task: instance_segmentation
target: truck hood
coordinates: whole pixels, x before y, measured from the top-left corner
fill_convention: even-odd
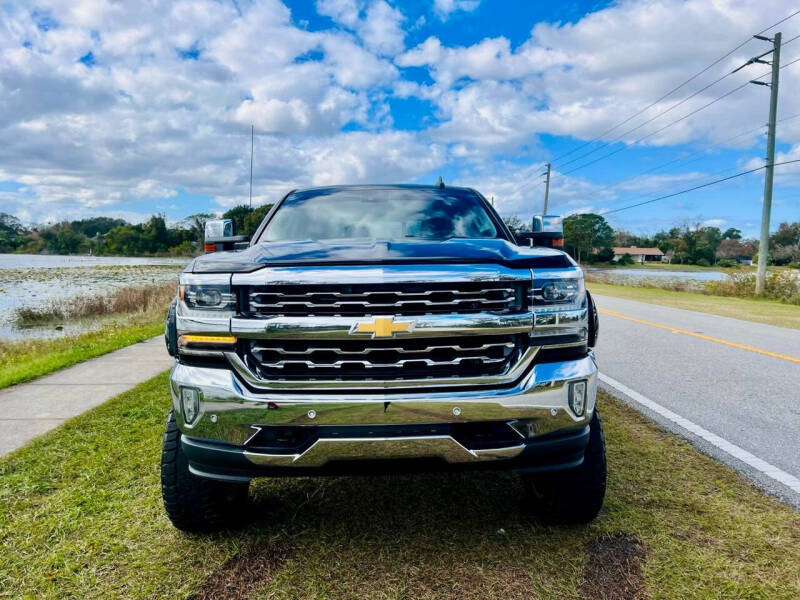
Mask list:
[[[257,244],[243,251],[214,253],[197,257],[187,267],[186,271],[198,273],[250,272],[267,266],[344,265],[374,265],[434,263],[459,264],[499,264],[513,268],[562,268],[575,266],[574,261],[563,252],[554,249],[520,247],[501,239],[459,239],[441,241],[423,240],[401,241],[371,241],[365,242],[343,241],[321,242],[317,241],[267,242]]]

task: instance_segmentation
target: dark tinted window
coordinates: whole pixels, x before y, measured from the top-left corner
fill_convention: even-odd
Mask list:
[[[381,240],[471,238],[497,238],[498,231],[479,199],[470,191],[461,189],[417,188],[377,188],[324,188],[294,193],[285,199],[260,237],[259,241],[324,240],[356,239]]]

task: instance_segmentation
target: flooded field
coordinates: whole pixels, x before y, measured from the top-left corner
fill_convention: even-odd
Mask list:
[[[604,281],[610,283],[628,284],[645,282],[649,280],[664,282],[669,280],[686,282],[690,285],[696,281],[698,285],[708,281],[721,281],[726,279],[728,275],[721,271],[705,270],[699,271],[638,268],[614,268],[610,269],[596,268],[588,268],[586,272]]]
[[[658,288],[675,291],[683,291],[705,293],[720,296],[730,296],[748,298],[755,295],[756,281],[756,271],[752,269],[738,269],[725,271],[712,269],[696,270],[689,269],[623,268],[600,268],[586,268],[587,281],[625,286]],[[777,267],[770,267],[767,272],[764,293],[765,298],[793,304],[800,304],[800,270]]]
[[[690,279],[698,281],[721,281],[729,275],[720,271],[670,271],[666,269],[594,269],[590,268],[586,271],[598,275],[602,275],[610,281],[615,279],[620,280],[631,279],[635,280],[646,279],[675,279],[683,281]]]
[[[13,255],[0,255],[0,339],[14,339],[52,337],[85,331],[102,324],[102,320],[89,319],[31,327],[19,327],[16,309],[41,307],[79,296],[96,296],[119,288],[177,282],[177,277],[190,259],[119,257]]]

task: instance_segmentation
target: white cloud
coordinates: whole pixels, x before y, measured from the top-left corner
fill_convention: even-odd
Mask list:
[[[434,0],[434,11],[441,19],[445,20],[454,12],[459,11],[463,11],[467,12],[475,10],[480,4],[480,0]]]
[[[442,165],[444,161],[444,153],[442,148],[436,144],[419,140],[413,134],[405,132],[388,132],[380,134],[371,134],[364,132],[354,132],[338,136],[325,148],[321,151],[318,144],[310,143],[301,147],[301,152],[312,162],[309,172],[315,185],[338,183],[345,181],[351,181],[355,183],[393,183],[413,181],[421,173],[425,173]]]
[[[318,0],[316,5],[319,13],[330,17],[338,24],[356,33],[366,49],[380,55],[394,55],[404,50],[404,43],[405,33],[402,26],[405,19],[400,10],[393,7],[384,0],[372,0],[368,3],[363,0]]]
[[[361,9],[360,4],[362,3],[355,0],[317,0],[316,7],[319,13],[330,17],[335,21],[349,28],[353,28],[359,23]]]
[[[325,51],[325,61],[330,67],[330,71],[340,85],[357,88],[364,88],[389,84],[397,75],[397,71],[391,63],[365,50],[348,37],[343,35],[325,35],[322,39],[322,45]]]
[[[394,55],[404,50],[404,42],[405,34],[401,26],[404,18],[401,12],[383,0],[379,0],[372,3],[367,10],[363,23],[358,29],[359,34],[366,48],[383,55]]]
[[[722,0],[712,3],[701,0],[665,0],[661,2],[623,2],[590,14],[575,23],[536,24],[528,40],[514,48],[505,37],[488,38],[467,47],[446,47],[434,36],[396,58],[399,66],[426,67],[436,82],[431,89],[420,89],[417,95],[435,100],[450,124],[441,126],[444,132],[474,131],[475,123],[487,123],[486,145],[495,149],[506,123],[517,123],[499,148],[530,141],[538,134],[572,135],[589,140],[614,126],[623,117],[634,113],[753,34],[754,29],[786,16],[789,8],[776,4]],[[759,119],[765,119],[766,97],[752,86],[643,141],[644,145],[668,145],[706,140],[714,144],[731,136],[731,122],[756,125]],[[763,65],[747,69],[681,105],[651,125],[622,136],[623,141],[632,142],[681,117],[764,71]],[[670,108],[673,104],[764,48],[755,40],[695,82],[603,139],[611,140],[642,123],[646,119]],[[783,113],[800,111],[800,96],[784,94],[781,101]],[[505,92],[499,102],[493,96],[495,89]],[[508,86],[514,86],[513,100],[508,99]],[[485,140],[475,137],[474,145],[481,147]],[[710,37],[709,31],[721,32]]]
[[[33,21],[31,7],[5,5],[0,31],[0,179],[24,183],[24,191],[5,196],[9,208],[44,218],[62,209],[65,216],[83,214],[79,207],[104,207],[104,212],[127,203],[171,197],[180,189],[211,196],[221,205],[240,199],[241,177],[247,170],[246,136],[252,122],[263,140],[256,158],[256,178],[262,188],[276,190],[315,178],[298,167],[316,168],[305,156],[323,156],[333,146],[345,160],[342,128],[350,122],[370,129],[386,120],[381,98],[397,78],[397,69],[388,61],[365,48],[352,34],[334,30],[310,33],[292,24],[290,11],[277,0],[268,0],[244,6],[241,18],[231,5],[201,0],[186,0],[157,6],[119,5],[99,6],[42,2],[36,9],[46,12],[54,25],[45,32]],[[365,19],[374,35],[381,36],[382,22],[400,15],[375,4]],[[388,135],[380,139],[390,154],[394,143],[412,152],[406,140]],[[383,162],[356,157],[352,164],[377,169]],[[76,60],[91,50],[96,63],[90,67]],[[362,146],[379,151],[368,139],[374,134],[363,132]],[[407,174],[398,155],[388,164]],[[183,60],[179,52],[194,52],[195,59]],[[38,207],[26,209],[33,197]]]
[[[256,125],[256,199],[267,202],[288,188],[318,183],[421,180],[445,168],[497,199],[499,209],[507,214],[529,209],[541,200],[537,166],[518,168],[521,159],[547,160],[538,138],[543,134],[593,138],[720,56],[762,26],[788,15],[786,5],[748,0],[624,0],[571,23],[539,23],[519,45],[500,35],[463,46],[450,46],[439,33],[406,51],[406,31],[431,31],[423,19],[405,18],[403,4],[386,0],[318,0],[317,10],[333,19],[311,27],[295,22],[291,11],[280,0],[257,0],[237,4],[207,0],[155,0],[150,4],[68,0],[37,0],[36,4],[5,3],[0,10],[0,180],[20,182],[22,190],[2,193],[2,204],[32,217],[83,214],[92,207],[122,215],[133,203],[171,198],[179,190],[210,196],[221,207],[246,198],[250,123]],[[751,86],[647,140],[648,145],[698,144],[712,148],[741,130],[754,129],[766,120],[766,90]],[[705,176],[700,169],[677,178],[668,175],[631,178],[610,190],[577,176],[554,177],[552,192],[566,210],[603,206],[623,194],[645,194],[686,185]],[[388,100],[420,98],[434,107],[423,131],[393,130]],[[733,76],[670,113],[676,119],[762,71],[760,66]],[[755,40],[686,89],[697,89],[763,48]],[[779,124],[780,140],[791,148],[780,157],[800,157],[800,119]],[[800,113],[800,97],[784,83],[778,112],[781,117]],[[433,6],[441,18],[477,7],[477,2],[437,1]],[[776,171],[782,185],[800,185],[797,168]],[[404,79],[405,67],[426,68],[432,80]],[[759,134],[754,132],[726,145],[751,149]],[[781,72],[788,83],[800,76],[800,62]],[[645,113],[652,116],[682,97],[679,93]],[[628,142],[655,129],[655,123],[623,137]],[[786,62],[796,56],[790,44],[784,53]],[[91,51],[93,66],[78,61]]]
[[[494,199],[496,210],[503,216],[517,215],[527,221],[535,214],[542,214],[544,198],[544,179],[541,175],[543,171],[542,164],[537,162],[523,166],[507,162],[491,165],[476,165],[464,170],[453,183],[457,185],[466,185],[480,190],[487,199]],[[550,190],[550,208],[561,214],[595,211],[618,195],[613,191],[578,177],[553,177]]]

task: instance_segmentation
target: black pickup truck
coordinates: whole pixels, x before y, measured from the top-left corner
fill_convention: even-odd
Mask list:
[[[290,192],[272,209],[244,250],[210,253],[192,260],[180,277],[179,293],[167,317],[166,339],[175,360],[170,379],[172,406],[165,431],[162,460],[163,501],[171,521],[182,530],[202,530],[222,526],[244,513],[251,478],[374,472],[388,473],[442,469],[515,469],[529,489],[529,500],[547,519],[581,523],[595,518],[603,503],[606,475],[604,438],[596,406],[597,368],[592,350],[597,336],[597,316],[581,270],[567,254],[555,249],[520,245],[484,197],[468,187],[404,186],[337,186]]]

